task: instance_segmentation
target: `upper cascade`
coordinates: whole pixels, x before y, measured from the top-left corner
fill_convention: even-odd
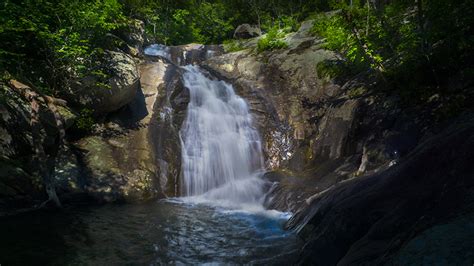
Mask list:
[[[150,56],[157,56],[163,58],[172,63],[179,66],[183,66],[193,64],[197,64],[210,58],[219,55],[223,53],[223,47],[218,45],[212,45],[192,44],[176,46],[168,46],[160,44],[153,44],[145,48],[144,53]]]

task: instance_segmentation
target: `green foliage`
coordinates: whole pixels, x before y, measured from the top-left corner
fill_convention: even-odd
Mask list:
[[[363,87],[356,87],[358,88],[353,88],[349,90],[347,95],[348,95],[350,99],[353,99],[358,98],[367,93],[367,89]]]
[[[316,20],[311,32],[325,38],[325,48],[338,52],[343,59],[336,62],[323,62],[316,66],[319,75],[331,78],[363,72],[375,74],[396,89],[402,97],[415,101],[424,101],[432,94],[448,95],[453,92],[443,90],[443,81],[465,69],[472,69],[474,58],[474,36],[471,29],[474,24],[474,2],[470,0],[447,1],[443,0],[398,1],[336,0],[323,1],[319,0],[295,1],[277,0],[25,0],[3,0],[0,10],[0,73],[9,72],[12,76],[23,78],[47,94],[59,94],[73,79],[91,75],[96,77],[98,86],[108,89],[109,74],[102,65],[104,50],[117,49],[125,44],[113,35],[127,26],[131,18],[144,20],[147,36],[151,41],[172,45],[198,42],[207,44],[224,42],[226,51],[236,51],[244,48],[236,41],[224,41],[232,38],[234,29],[240,24],[247,23],[258,25],[268,33],[258,41],[258,52],[285,48],[284,35],[298,29],[299,23],[310,15]],[[447,108],[454,111],[460,108]],[[457,106],[453,103],[445,106]]]
[[[169,45],[175,45],[196,42],[208,44],[217,44],[232,37],[234,29],[239,25],[245,23],[259,25],[263,31],[268,31],[275,27],[286,32],[294,31],[298,29],[300,21],[306,18],[309,13],[328,8],[327,1],[314,0],[300,1],[272,0],[177,0],[122,0],[125,12],[129,16],[141,19],[146,22],[146,29],[148,36],[152,36],[157,42]]]
[[[95,122],[93,115],[93,111],[92,110],[87,108],[83,108],[80,112],[78,117],[76,121],[76,127],[80,130],[84,131],[85,132],[91,132],[94,126]]]
[[[296,18],[297,17],[291,16],[283,16],[278,19],[279,23],[279,27],[285,32],[290,33],[288,32],[293,32],[297,31],[300,25],[300,24]]]
[[[272,28],[268,33],[258,40],[257,46],[257,50],[258,52],[269,51],[279,49],[283,49],[288,47],[287,43],[282,39],[285,37],[285,33],[283,31],[279,30],[276,28]]]
[[[421,1],[391,1],[387,2],[359,1],[333,1],[330,6],[334,11],[327,13],[312,15],[315,22],[311,32],[325,39],[324,47],[337,52],[346,60],[341,69],[345,69],[354,74],[365,70],[369,73],[375,73],[385,84],[385,88],[395,88],[397,93],[408,103],[413,104],[426,103],[432,94],[438,94],[446,101],[440,110],[462,110],[457,103],[462,102],[459,97],[452,97],[454,92],[446,89],[450,85],[445,81],[450,80],[450,76],[466,69],[470,69],[474,58],[474,38],[472,32],[472,25],[474,25],[474,2],[467,0],[457,0],[449,3],[441,0]],[[332,77],[340,75],[340,69],[327,65],[322,64],[317,66],[318,73]]]
[[[224,48],[224,50],[227,52],[235,52],[240,51],[245,49],[245,47],[243,47],[239,40],[226,40],[223,42]]]
[[[360,45],[360,40],[356,37],[352,31],[350,23],[344,18],[343,12],[348,12],[346,11],[340,11],[339,13],[325,14],[321,14],[315,17],[315,22],[311,30],[313,34],[318,35],[325,38],[325,42],[324,47],[328,49],[340,52],[353,65],[358,68],[367,67],[369,64],[372,68],[376,68],[378,63],[382,61],[380,55],[374,53],[371,42],[365,44],[365,50],[363,45]],[[369,62],[368,57],[373,58],[378,58],[373,62]],[[350,9],[351,15],[354,15],[356,9]]]
[[[194,10],[193,14],[193,18],[192,29],[194,40],[200,43],[221,43],[226,39],[228,35],[232,34],[234,27],[226,16],[225,12],[225,8],[224,4],[219,2],[215,3],[205,2],[201,2],[198,8]]]
[[[7,70],[17,77],[27,78],[37,87],[54,94],[67,85],[69,80],[91,74],[93,70],[100,68],[100,60],[103,53],[103,47],[110,46],[110,38],[107,34],[127,24],[127,20],[122,13],[122,7],[118,0],[108,0],[96,1],[76,0],[72,1],[62,0],[34,0],[16,1],[6,0],[0,10],[0,58],[0,67]]]
[[[349,67],[342,61],[334,60],[325,60],[321,62],[319,62],[316,66],[316,71],[319,77],[322,78],[332,79],[338,77],[343,77],[350,73]]]

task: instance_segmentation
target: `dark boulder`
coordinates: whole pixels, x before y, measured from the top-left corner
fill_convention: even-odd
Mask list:
[[[249,24],[242,24],[237,27],[233,35],[235,39],[247,39],[257,37],[261,35],[262,33],[260,29],[256,26],[253,26]]]
[[[59,152],[62,147],[62,140],[65,128],[73,122],[75,114],[65,105],[65,101],[40,94],[29,86],[15,80],[10,80],[8,84],[0,83],[0,215],[7,214],[11,211],[30,208],[35,205],[39,206],[43,202],[48,199],[47,194],[57,199],[54,189],[57,181],[53,177],[54,163]]]
[[[459,217],[474,213],[474,164],[474,121],[472,117],[458,122],[440,134],[429,139],[419,145],[397,165],[377,174],[363,177],[338,184],[326,192],[315,196],[311,199],[310,206],[305,214],[295,216],[293,223],[297,229],[301,229],[300,234],[308,241],[301,253],[300,263],[318,265],[354,265],[364,264],[379,265],[404,261],[403,257],[408,255],[398,251],[413,247],[407,245],[420,234],[429,237],[440,230],[429,230],[434,226],[456,224]],[[432,251],[421,251],[421,256],[410,258],[410,263],[421,264],[424,258],[434,256],[454,264],[463,262],[471,248],[469,240],[456,248],[464,250],[462,258],[454,254],[436,254]],[[444,238],[448,239],[449,233],[444,232]],[[306,226],[300,226],[307,222]]]

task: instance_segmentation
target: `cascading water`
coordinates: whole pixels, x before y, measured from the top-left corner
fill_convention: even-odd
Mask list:
[[[201,199],[214,200],[219,200],[227,204],[231,203],[236,204],[257,202],[262,195],[261,184],[256,175],[263,167],[262,147],[259,135],[252,123],[252,118],[247,104],[244,99],[236,95],[231,85],[222,81],[212,80],[204,75],[197,66],[189,65],[184,67],[186,71],[183,77],[185,86],[190,90],[190,101],[188,105],[187,116],[181,130],[182,154],[183,191],[186,196],[201,196]]]
[[[187,108],[187,114],[180,131],[182,162],[181,189],[183,197],[178,200],[193,203],[205,203],[236,210],[257,211],[264,211],[263,205],[264,189],[265,182],[259,176],[264,167],[262,152],[262,145],[259,134],[253,125],[252,116],[245,100],[236,94],[231,84],[219,80],[215,80],[196,65],[181,66],[183,70],[183,83],[190,93],[190,101]],[[174,57],[178,65],[184,60],[178,60],[180,56],[172,56],[170,47],[159,45],[152,45],[145,49],[146,54],[165,58],[172,63]],[[183,59],[187,52],[183,51]],[[212,52],[206,54],[212,57]]]

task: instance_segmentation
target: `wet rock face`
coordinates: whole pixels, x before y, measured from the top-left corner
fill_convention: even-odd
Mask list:
[[[204,67],[221,77],[233,83],[238,93],[248,101],[266,145],[265,152],[268,169],[276,169],[282,167],[288,167],[289,162],[295,154],[304,157],[309,154],[298,147],[303,144],[305,150],[307,145],[304,140],[308,140],[310,136],[315,134],[317,127],[309,121],[315,112],[304,107],[304,101],[316,102],[324,100],[339,93],[340,86],[319,77],[316,71],[316,64],[327,59],[333,59],[337,56],[329,51],[322,49],[317,39],[308,34],[308,27],[305,23],[301,30],[287,37],[289,49],[282,50],[260,54],[256,54],[250,50],[246,50],[211,58],[203,63]]]
[[[180,187],[181,171],[181,142],[179,133],[186,115],[187,107],[190,100],[190,94],[188,89],[184,86],[182,78],[183,70],[177,66],[189,64],[197,64],[214,56],[219,56],[223,51],[221,46],[209,45],[190,44],[181,46],[161,47],[160,53],[160,57],[151,56],[147,56],[146,61],[141,67],[142,82],[143,84],[143,76],[149,73],[148,69],[153,69],[156,64],[165,64],[167,67],[165,73],[163,73],[163,81],[158,87],[159,91],[152,109],[152,116],[149,128],[151,141],[149,146],[152,151],[155,165],[156,165],[159,185],[161,189],[161,196],[172,197],[181,195]]]
[[[190,95],[188,89],[183,85],[182,76],[182,70],[172,66],[167,74],[168,78],[167,83],[162,85],[163,93],[155,106],[155,115],[153,121],[153,135],[155,136],[153,148],[156,155],[156,163],[159,167],[160,171],[160,183],[164,194],[169,197],[180,196],[181,156],[181,146],[179,132],[184,121],[188,104],[190,100]]]

